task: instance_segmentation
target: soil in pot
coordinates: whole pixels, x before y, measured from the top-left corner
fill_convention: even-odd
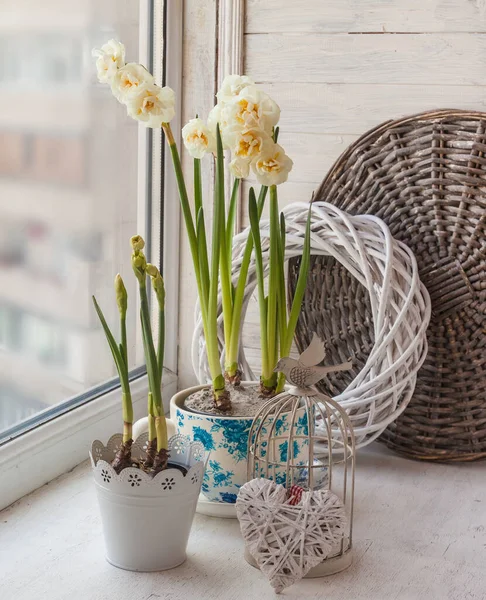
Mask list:
[[[135,460],[131,460],[127,467],[137,468],[141,470],[154,476],[160,472],[169,469],[176,469],[180,471],[183,475],[185,477],[189,469],[184,466],[168,461],[164,468],[157,472],[153,472],[146,468],[144,463]]]
[[[185,409],[193,412],[228,417],[246,417],[250,418],[255,416],[261,407],[269,399],[261,396],[259,385],[247,385],[241,384],[237,386],[226,384],[227,390],[229,391],[232,406],[230,410],[226,411],[221,411],[215,407],[211,389],[203,389],[196,392],[186,399],[184,405]]]

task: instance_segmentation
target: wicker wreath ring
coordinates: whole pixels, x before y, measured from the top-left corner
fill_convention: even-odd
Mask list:
[[[417,373],[427,354],[426,330],[430,319],[431,307],[429,295],[419,278],[415,257],[405,245],[395,240],[382,219],[369,215],[351,216],[327,203],[314,202],[311,213],[311,255],[332,256],[369,292],[375,342],[361,371],[355,368],[352,381],[342,392],[334,397],[346,410],[354,428],[357,447],[364,446],[377,438],[393,420],[403,412],[411,398],[415,385]],[[309,204],[293,203],[283,210],[287,224],[285,257],[287,261],[302,254]],[[192,351],[194,369],[200,383],[211,382],[200,310],[197,304]],[[238,276],[245,245],[251,230],[247,229],[234,237],[232,274],[234,283]],[[242,328],[249,301],[257,285],[254,259],[250,264],[242,316]],[[264,269],[268,272],[269,256],[269,221],[261,221],[261,232]],[[240,335],[239,359],[245,380],[257,380],[248,364]],[[222,314],[219,306],[220,344],[223,349]],[[333,346],[333,339],[326,339],[326,345]],[[342,360],[353,360],[353,356],[342,356]],[[312,271],[309,275],[308,290],[313,277]]]

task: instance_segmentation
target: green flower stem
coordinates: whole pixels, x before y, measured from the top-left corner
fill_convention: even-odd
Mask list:
[[[155,436],[157,439],[157,451],[163,448],[167,448],[167,428],[166,421],[163,409],[160,386],[157,385],[158,379],[158,374],[154,347],[152,342],[152,347],[150,347],[151,330],[149,336],[147,336],[147,330],[144,321],[143,310],[141,310],[142,330],[142,335],[148,375],[151,400],[149,400],[154,417],[153,422],[155,429]],[[150,417],[149,419],[149,428],[150,426]]]
[[[155,416],[153,404],[153,399],[152,394],[153,393],[149,392],[148,397],[148,437],[149,441],[155,440],[157,436],[155,428]]]
[[[194,192],[195,206],[196,228],[198,263],[197,268],[199,269],[200,287],[199,295],[201,307],[201,312],[203,315],[203,324],[207,317],[207,301],[209,290],[209,270],[208,253],[205,226],[204,211],[202,200],[202,187],[200,159],[194,159]]]
[[[162,126],[170,151],[178,187],[181,206],[188,236],[190,248],[196,279],[198,291],[202,309],[204,308],[205,298],[202,292],[199,257],[198,256],[198,244],[194,222],[190,206],[179,154],[169,123],[164,123]]]
[[[205,229],[204,212],[202,207],[198,212],[197,225],[198,255],[200,275],[201,275],[201,289],[202,299],[200,295],[201,312],[203,319],[203,324],[207,323],[207,299],[209,294],[210,280],[208,257]]]
[[[128,399],[126,393],[127,392],[122,392],[122,411],[124,424],[123,431],[123,441],[124,443],[132,439],[133,410],[133,408],[130,393]]]
[[[223,221],[223,234],[225,237],[225,248],[222,247],[220,260],[222,261],[221,268],[221,284],[223,304],[223,313],[225,344],[225,370],[227,375],[231,378],[236,376],[238,369],[238,362],[229,357],[229,350],[233,334],[233,314],[235,306],[235,291],[233,287],[231,274],[232,270],[232,247],[234,232],[238,192],[240,180],[235,178],[233,185],[226,224]],[[237,326],[239,330],[239,324]]]
[[[238,367],[238,357],[241,316],[248,273],[253,247],[253,234],[248,236],[240,268],[236,289],[234,295],[232,324],[231,325],[231,334],[230,343],[226,353],[226,370],[230,376],[234,376]],[[257,218],[259,224],[263,210],[268,189],[268,186],[262,186],[260,190],[258,201],[256,204],[257,208]]]
[[[201,312],[206,341],[209,366],[213,380],[213,387],[216,398],[225,390],[224,381],[221,371],[217,333],[217,301],[219,261],[219,245],[218,237],[221,227],[219,220],[219,215],[213,215],[213,246],[211,272],[209,277],[209,263],[207,278],[204,272],[208,249],[204,250],[206,240],[201,235],[197,236],[190,207],[178,150],[169,123],[164,123],[162,126],[170,151],[179,192],[181,206],[188,235],[201,308]],[[204,228],[204,223],[201,203],[197,217],[199,222],[199,234]],[[220,135],[218,151],[221,165],[223,156]],[[215,201],[215,209],[219,208],[218,197]],[[195,181],[199,180],[196,172]],[[217,188],[215,193],[219,193]]]
[[[228,348],[230,343],[233,305],[233,294],[231,276],[231,260],[228,262],[228,253],[226,243],[224,195],[224,181],[221,180],[222,174],[217,168],[217,175],[216,186],[220,188],[217,194],[219,198],[218,202],[221,203],[220,208],[220,234],[219,238],[220,256],[220,277],[222,302],[225,348]]]
[[[202,189],[201,166],[201,160],[196,158],[195,158],[193,163],[194,181],[194,196],[195,212],[196,218],[202,206]]]
[[[149,388],[152,395],[155,414],[163,414],[162,398],[157,360],[152,334],[149,309],[147,294],[145,282],[140,281],[139,286],[141,306],[140,311],[142,327],[142,333],[147,370],[149,382]]]
[[[164,357],[165,333],[165,288],[164,281],[157,267],[151,264],[146,264],[146,272],[150,277],[153,289],[156,297],[159,310],[158,315],[158,329],[157,360],[157,365],[159,386],[161,385],[163,369]]]
[[[277,379],[277,374],[273,372],[273,368],[278,361],[278,299],[279,277],[279,243],[280,235],[278,211],[278,202],[276,186],[270,186],[270,245],[269,268],[268,298],[267,319],[268,361],[270,372],[262,372],[265,387],[270,388],[275,387]]]
[[[159,386],[163,385],[162,384],[163,368],[164,358],[165,336],[165,310],[159,308],[158,323],[158,337],[157,358],[157,362],[159,381]]]
[[[155,426],[157,437],[157,451],[168,448],[168,440],[167,425],[166,420],[164,415],[155,417]]]
[[[215,398],[217,402],[219,396],[225,389],[224,379],[222,375],[217,337],[218,277],[220,264],[221,248],[224,242],[224,159],[221,136],[218,125],[216,134],[217,142],[216,173],[216,183],[214,193],[213,218],[210,278],[208,305],[208,329],[209,337],[206,336],[209,366],[213,380]],[[223,304],[228,301],[228,297],[223,297]]]

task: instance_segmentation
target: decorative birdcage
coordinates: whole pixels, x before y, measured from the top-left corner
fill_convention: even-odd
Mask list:
[[[347,412],[334,400],[310,386],[330,372],[349,368],[349,363],[337,366],[318,366],[324,344],[315,336],[311,344],[298,360],[283,358],[280,367],[293,387],[265,403],[255,418],[249,437],[248,482],[240,491],[237,503],[237,512],[246,546],[245,559],[265,572],[275,590],[280,591],[302,577],[314,577],[332,574],[347,568],[352,563],[352,533],[355,469],[355,438]]]

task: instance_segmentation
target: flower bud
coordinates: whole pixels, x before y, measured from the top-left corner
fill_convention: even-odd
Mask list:
[[[156,266],[152,264],[148,263],[147,263],[146,267],[146,271],[148,275],[152,277],[156,277],[159,273],[159,272]]]
[[[123,318],[126,314],[127,310],[127,292],[124,283],[120,274],[116,274],[114,285],[115,287],[116,299],[120,314]]]
[[[159,308],[162,312],[165,307],[165,291],[164,282],[162,277],[159,271],[156,266],[151,264],[147,264],[146,268],[146,272],[151,276],[152,285],[158,301]]]
[[[142,251],[138,251],[133,253],[131,258],[132,266],[135,275],[141,284],[145,284],[146,270],[147,265],[145,256]]]
[[[142,250],[145,246],[145,243],[143,239],[140,235],[136,235],[132,237],[131,237],[130,241],[131,245],[132,248],[135,253]]]

